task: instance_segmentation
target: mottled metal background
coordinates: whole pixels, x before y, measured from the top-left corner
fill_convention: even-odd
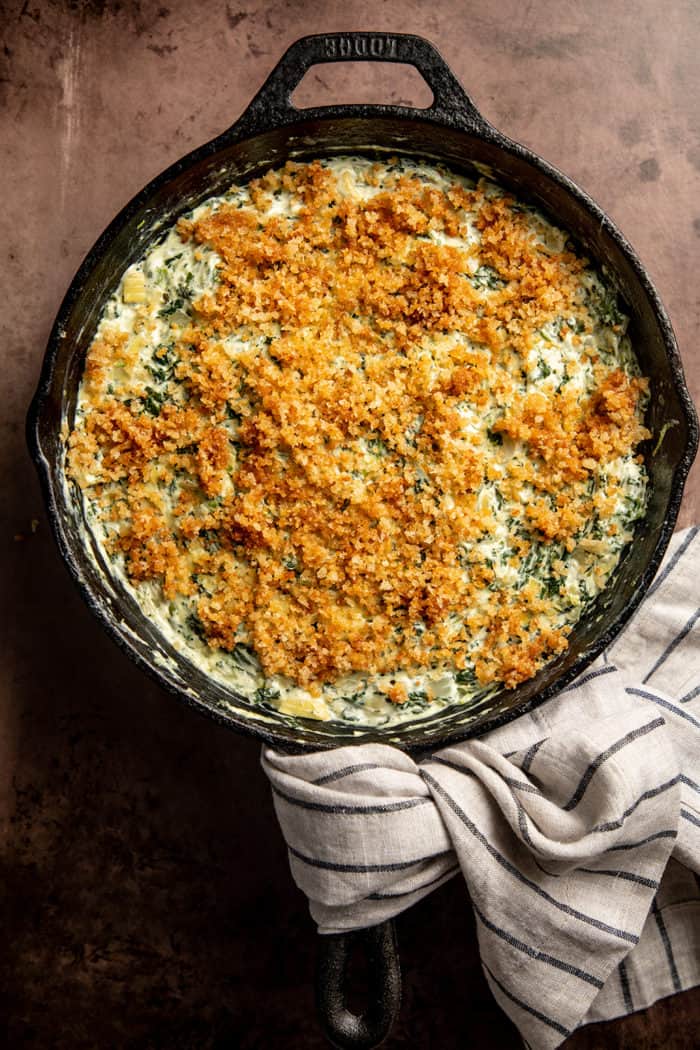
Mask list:
[[[287,45],[303,33],[360,29],[415,32],[433,39],[489,121],[569,173],[605,208],[638,250],[671,313],[696,401],[700,392],[698,271],[700,236],[700,5],[691,0],[664,6],[651,2],[418,0],[139,2],[17,0],[0,4],[0,239],[5,255],[0,350],[0,600],[3,609],[0,690],[0,1014],[9,1047],[66,1050],[97,1047],[184,1050],[324,1047],[313,1017],[312,987],[314,935],[303,898],[292,884],[255,745],[192,715],[142,677],[109,642],[75,593],[52,545],[23,437],[23,421],[53,316],[82,256],[117,210],[161,168],[232,123]],[[520,1048],[519,1035],[497,1008],[481,975],[469,902],[455,879],[398,921],[406,988],[401,1018],[388,1048]],[[690,992],[623,1021],[586,1029],[565,1044],[573,1050],[691,1050],[700,1044],[700,992]],[[428,102],[428,95],[417,74],[390,66],[316,67],[295,96],[300,104],[354,101]],[[700,470],[695,467],[681,514],[681,526],[700,519]]]

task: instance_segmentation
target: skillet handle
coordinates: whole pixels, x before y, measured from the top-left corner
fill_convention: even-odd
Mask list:
[[[376,926],[343,934],[322,935],[319,939],[316,974],[316,1001],[318,1017],[324,1033],[334,1047],[344,1050],[369,1050],[380,1045],[389,1033],[398,1013],[401,994],[401,977],[394,924],[391,919]],[[359,1017],[348,1010],[345,1004],[345,989],[348,965],[354,947],[359,947],[366,953],[368,970],[369,999],[367,1008]]]
[[[392,34],[357,32],[320,34],[302,37],[289,47],[237,123],[220,137],[219,141],[237,141],[283,125],[321,117],[344,115],[355,108],[363,116],[400,116],[435,122],[451,127],[483,134],[493,129],[479,112],[435,46],[424,38],[409,34]],[[397,105],[328,106],[299,110],[291,102],[291,95],[309,69],[317,63],[358,61],[403,63],[414,66],[432,90],[434,98],[430,108],[420,109]]]

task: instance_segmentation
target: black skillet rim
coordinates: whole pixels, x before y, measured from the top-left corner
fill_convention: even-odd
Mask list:
[[[71,548],[66,539],[53,488],[50,467],[40,444],[43,409],[49,396],[63,327],[80,297],[85,280],[116,235],[161,187],[223,148],[285,125],[344,119],[402,118],[414,122],[427,122],[464,131],[522,159],[575,198],[604,229],[628,261],[653,310],[661,332],[676,393],[684,413],[688,436],[685,448],[674,471],[668,508],[655,548],[627,604],[592,645],[586,648],[568,670],[531,698],[510,709],[494,715],[475,726],[463,725],[429,741],[381,739],[411,753],[482,735],[532,711],[573,681],[616,637],[634,613],[655,576],[672,535],[680,507],[684,484],[698,448],[698,424],[672,326],[655,288],[635,250],[599,206],[569,178],[534,153],[496,130],[479,114],[435,47],[422,37],[399,34],[346,33],[305,36],[291,45],[240,119],[229,130],[174,162],[139,191],[118,213],[87,254],[67,290],[50,334],[37,388],[27,415],[27,443],[38,473],[52,531],[60,553],[83,599],[113,640],[137,666],[166,690],[198,713],[245,734],[290,751],[309,751],[378,741],[368,734],[359,740],[305,739],[315,729],[312,720],[300,720],[298,731],[283,725],[272,728],[234,711],[218,709],[181,690],[129,644],[84,583]],[[416,66],[434,92],[435,102],[424,111],[402,106],[337,105],[296,111],[288,99],[308,68],[319,61],[370,60],[402,62]]]

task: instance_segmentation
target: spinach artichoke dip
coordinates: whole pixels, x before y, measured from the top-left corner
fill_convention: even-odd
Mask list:
[[[648,383],[640,374],[613,291],[561,230],[488,179],[471,180],[426,163],[345,156],[287,165],[207,201],[186,215],[127,272],[105,308],[87,357],[67,459],[67,475],[80,488],[84,517],[111,565],[173,645],[210,676],[269,711],[369,725],[389,725],[517,686],[566,649],[569,631],[608,580],[645,509],[646,473],[636,446],[650,436],[643,423]]]

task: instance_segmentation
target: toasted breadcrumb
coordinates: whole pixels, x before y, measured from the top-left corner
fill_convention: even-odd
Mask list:
[[[133,581],[157,580],[166,599],[190,595],[208,645],[230,650],[242,639],[254,650],[266,675],[282,675],[311,692],[347,673],[463,667],[468,650],[479,682],[516,686],[566,648],[569,625],[557,626],[553,608],[559,584],[547,598],[537,586],[497,587],[496,573],[475,545],[495,527],[494,510],[482,496],[485,481],[495,481],[521,532],[514,563],[527,556],[531,541],[576,546],[576,535],[591,512],[590,479],[649,435],[641,421],[647,380],[597,363],[595,392],[584,397],[574,383],[514,397],[536,333],[563,316],[590,330],[591,320],[580,290],[585,261],[571,251],[547,248],[513,198],[455,184],[441,190],[414,176],[396,173],[367,200],[344,192],[332,170],[315,162],[288,165],[251,183],[248,207],[227,203],[177,224],[181,240],[216,252],[220,262],[217,282],[196,300],[192,317],[177,330],[172,400],[154,402],[136,368],[129,397],[109,392],[117,361],[132,369],[140,353],[127,333],[105,324],[89,350],[85,374],[86,407],[70,438],[70,473],[98,501],[114,527],[112,545]],[[464,408],[483,414],[494,398],[504,409],[489,434],[469,426]],[[276,213],[269,208],[277,191],[292,195],[295,212]],[[494,276],[486,290],[470,279],[478,264]],[[406,686],[395,683],[386,694],[395,705],[407,702]],[[467,242],[466,213],[474,214],[479,244]],[[429,239],[436,230],[443,238],[466,238],[461,247]],[[524,448],[526,456],[512,456],[507,445]],[[174,506],[159,492],[175,490]],[[227,340],[240,338],[235,354]]]

